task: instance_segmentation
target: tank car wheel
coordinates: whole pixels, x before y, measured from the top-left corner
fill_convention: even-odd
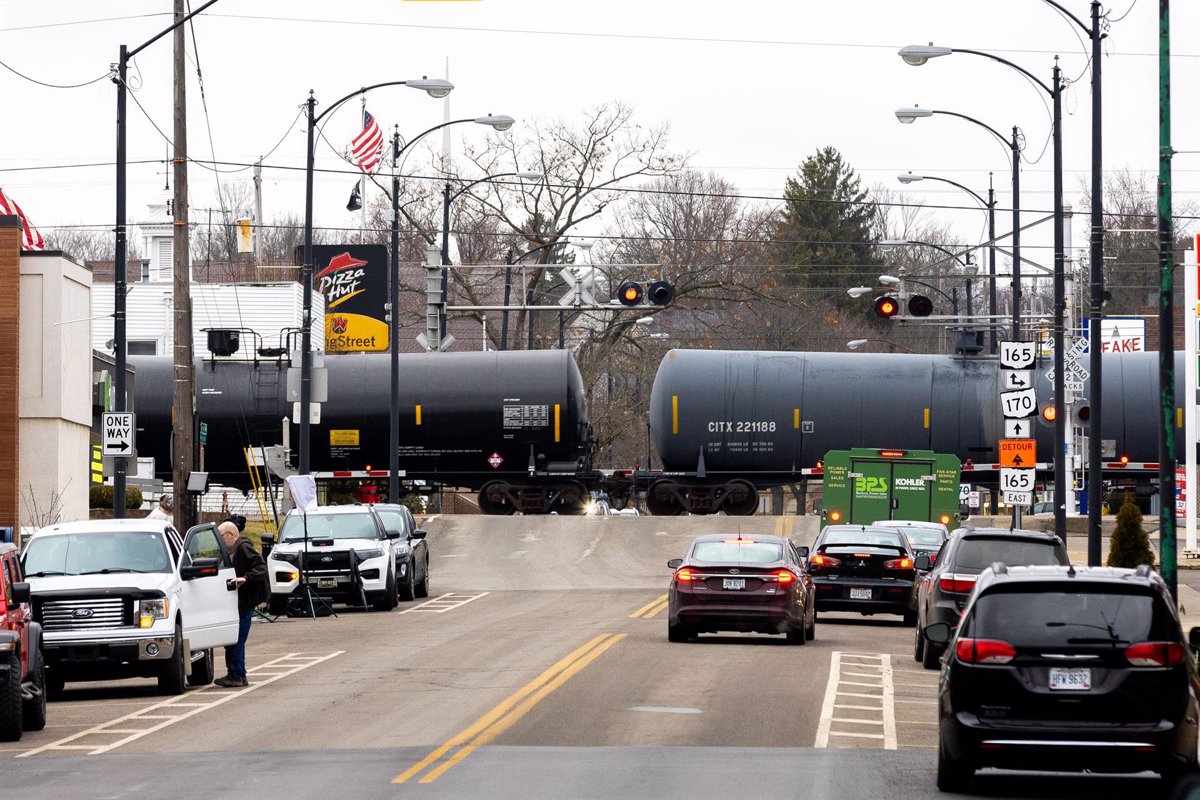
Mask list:
[[[647,491],[645,499],[646,507],[650,514],[657,516],[672,516],[684,514],[686,510],[682,504],[677,493],[678,484],[668,480],[659,480],[652,484]]]
[[[725,494],[723,502],[723,508],[729,516],[749,516],[754,514],[758,507],[758,494],[753,484],[744,480],[731,480],[725,486]]]
[[[582,515],[586,513],[587,503],[589,495],[587,489],[581,484],[575,481],[569,481],[559,486],[559,495],[554,508],[560,515]]]
[[[483,486],[478,495],[480,509],[486,514],[493,515],[510,515],[515,513],[516,508],[511,499],[509,492],[511,488],[508,483],[501,481],[493,481]]]

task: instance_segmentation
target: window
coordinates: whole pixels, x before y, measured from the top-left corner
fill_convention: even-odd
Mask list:
[[[730,562],[745,563],[770,563],[782,560],[783,556],[782,545],[768,542],[756,542],[748,540],[737,540],[735,541],[711,541],[699,542],[695,545],[692,556],[695,561],[714,563]]]
[[[308,539],[380,539],[373,517],[365,508],[361,513],[314,513],[289,515],[285,521],[281,531],[281,541],[302,541],[307,533]]]
[[[127,531],[108,532],[102,531],[89,531],[85,533],[38,536],[32,538],[24,556],[25,572],[30,575],[70,575],[130,572],[161,573],[172,572],[173,566],[161,535],[156,533]]]
[[[1007,565],[1055,565],[1068,563],[1065,557],[1059,553],[1060,547],[1050,542],[1041,542],[1024,539],[987,539],[965,538],[960,543],[955,558],[957,568],[982,571],[998,561]]]
[[[904,546],[899,533],[867,530],[848,530],[846,531],[830,531],[822,543],[826,545],[852,545],[898,547]]]
[[[905,527],[903,531],[911,543],[923,545],[940,545],[943,540],[943,535],[940,529],[913,527]]]
[[[1066,644],[1123,644],[1147,641],[1177,641],[1178,635],[1168,610],[1150,594],[1118,590],[1122,587],[1091,587],[1068,591],[1050,588],[1044,591],[993,591],[978,599],[971,624],[971,636],[998,639],[1023,647],[1049,647]]]
[[[378,511],[381,520],[386,530],[394,530],[399,532],[402,537],[406,537],[410,532],[406,517],[402,512],[396,511],[383,511]]]
[[[207,558],[217,558],[223,566],[228,566],[223,549],[220,542],[215,528],[196,529],[185,541],[186,555],[185,563],[190,564],[198,559]]]
[[[3,565],[5,589],[5,594],[6,604],[10,606],[13,604],[13,584],[16,580],[12,564],[12,559],[6,558],[0,561]]]
[[[127,342],[127,354],[134,356],[153,356],[157,355],[157,341],[153,340],[131,340]]]

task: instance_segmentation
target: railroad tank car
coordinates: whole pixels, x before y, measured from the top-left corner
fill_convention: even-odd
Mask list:
[[[647,487],[647,507],[654,514],[707,513],[752,514],[757,507],[757,490],[797,482],[830,451],[862,447],[932,450],[979,463],[998,462],[997,443],[1005,435],[999,399],[1001,373],[996,358],[930,355],[696,350],[675,349],[663,358],[653,383],[649,413],[652,435],[664,469]],[[1104,355],[1102,438],[1115,442],[1115,454],[1135,461],[1157,462],[1157,353]],[[1040,406],[1052,403],[1052,385],[1046,375],[1053,363],[1049,357],[1041,359],[1033,374]],[[1026,423],[1038,440],[1039,461],[1050,461],[1054,429],[1030,418]],[[1176,395],[1182,392],[1183,361],[1177,356]],[[1081,396],[1089,396],[1090,380]]]
[[[572,355],[566,350],[400,354],[400,464],[407,481],[416,479],[480,491],[481,506],[489,513],[581,513],[588,499],[587,482],[594,483],[590,460],[592,441],[581,376]],[[213,481],[243,486],[247,478],[243,447],[280,445],[286,423],[293,454],[299,443],[299,426],[283,420],[293,411],[286,392],[287,361],[208,358],[196,361],[196,416],[207,425],[206,466]],[[311,468],[315,472],[387,468],[390,412],[390,360],[388,354],[327,355],[328,401],[321,404],[320,423],[311,427]],[[140,456],[154,456],[161,476],[170,473],[171,363],[169,358],[129,358],[137,371],[135,405],[138,415]]]

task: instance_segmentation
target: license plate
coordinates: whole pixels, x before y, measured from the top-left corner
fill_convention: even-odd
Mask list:
[[[1049,673],[1049,689],[1053,691],[1086,691],[1091,689],[1091,670],[1087,668],[1050,668]]]
[[[723,589],[728,590],[744,590],[746,583],[744,578],[723,578]]]
[[[849,588],[849,596],[851,600],[872,600],[872,590],[869,588]]]
[[[336,589],[337,583],[336,578],[330,577],[317,577],[317,589]]]

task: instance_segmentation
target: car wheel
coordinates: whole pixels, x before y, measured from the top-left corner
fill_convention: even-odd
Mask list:
[[[685,626],[681,624],[674,624],[668,623],[668,641],[677,643],[682,642],[687,642],[692,636],[691,631]]]
[[[43,656],[39,651],[33,655],[34,665],[30,672],[30,677],[36,691],[34,697],[24,700],[23,713],[23,729],[30,731],[42,731],[46,725],[47,707],[46,676]]]
[[[188,685],[193,686],[204,686],[210,684],[214,678],[214,654],[212,649],[205,650],[201,659],[197,661],[193,662],[191,674],[187,678]]]
[[[429,596],[429,566],[427,558],[424,563],[424,569],[421,582],[416,585],[415,590],[416,597],[421,598],[425,598]]]
[[[912,627],[917,625],[918,617],[917,611],[915,609],[903,611],[903,624],[906,626]]]
[[[938,669],[940,665],[941,649],[931,643],[926,642],[921,663],[924,668],[929,670]]]
[[[974,776],[974,767],[965,759],[951,759],[946,755],[943,743],[939,740],[936,783],[939,790],[943,792],[954,793],[965,792],[969,789]]]
[[[814,610],[813,614],[812,623],[805,628],[806,639],[810,641],[815,640],[816,624],[816,615]]]
[[[0,741],[17,741],[22,737],[23,729],[21,679],[21,664],[19,654],[13,653],[8,669],[4,674],[5,678],[0,688]]]
[[[399,586],[398,595],[400,600],[407,601],[413,600],[416,596],[414,567],[415,563],[409,562],[406,566],[404,583]]]
[[[272,616],[282,616],[286,614],[288,607],[289,599],[289,595],[271,595],[268,601],[268,613]]]
[[[803,645],[806,643],[806,634],[804,626],[802,624],[801,627],[790,629],[786,632],[786,639],[788,644]]]
[[[171,695],[182,695],[186,690],[185,672],[186,672],[185,655],[183,647],[183,636],[181,626],[177,624],[175,630],[175,646],[169,661],[162,666],[162,670],[158,678],[158,689],[160,694]]]
[[[914,660],[919,663],[923,663],[925,652],[927,646],[923,634],[922,629],[918,622],[915,631]]]
[[[65,689],[66,678],[59,672],[52,670],[46,673],[46,686],[49,697],[54,698],[61,697]]]
[[[375,594],[372,600],[372,606],[375,611],[384,612],[389,611],[396,607],[397,603],[397,588],[394,574],[390,572],[389,573],[385,589],[381,592]]]

